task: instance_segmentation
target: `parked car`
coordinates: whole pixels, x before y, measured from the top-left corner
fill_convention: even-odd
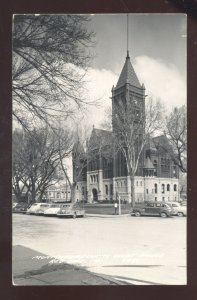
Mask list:
[[[181,216],[179,217],[183,216],[186,216],[187,214],[187,208],[186,206],[182,206],[180,203],[176,202],[167,202],[168,205],[172,207],[174,211],[174,215]]]
[[[50,206],[50,204],[46,203],[34,203],[34,205],[33,203],[29,209],[28,209],[26,213],[29,214],[39,215],[43,215],[45,210],[49,208]]]
[[[136,215],[134,216],[138,217],[142,215],[147,216],[159,216],[163,217],[163,218],[172,216],[174,213],[173,208],[166,203],[162,202],[148,202],[143,204],[142,204],[139,206],[136,205],[131,211],[131,215]]]
[[[63,204],[60,209],[60,210],[57,214],[58,217],[69,217],[69,216],[74,218],[79,217],[84,217],[85,213],[85,210],[77,203],[73,203],[69,204]]]
[[[185,201],[183,201],[181,202],[180,203],[181,206],[186,206],[187,208],[187,202]]]
[[[49,208],[47,208],[44,212],[44,216],[56,216],[63,204],[51,204]]]
[[[13,213],[26,213],[27,209],[28,209],[29,205],[28,203],[17,203],[12,209]]]

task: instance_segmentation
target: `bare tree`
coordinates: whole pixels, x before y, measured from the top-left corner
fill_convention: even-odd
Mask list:
[[[180,168],[181,172],[187,172],[187,162],[186,164],[187,156],[187,125],[186,106],[184,105],[182,106],[174,109],[171,113],[166,119],[166,124],[165,131],[173,150],[172,154],[175,161],[179,168]]]
[[[134,181],[135,177],[139,164],[140,158],[144,157],[143,156],[143,152],[145,145],[149,138],[155,134],[161,129],[162,121],[162,114],[163,108],[159,101],[155,102],[151,99],[148,99],[144,110],[143,107],[139,107],[137,103],[131,103],[133,102],[125,103],[121,102],[114,108],[113,115],[113,131],[114,143],[115,155],[118,153],[122,153],[126,161],[127,171],[130,178],[131,186],[131,192],[132,206],[136,205],[135,204],[135,188]]]
[[[59,160],[57,143],[56,136],[52,131],[47,130],[47,127],[42,129],[35,129],[28,133],[21,130],[13,132],[13,190],[17,198],[19,198],[24,190],[30,197],[33,204],[38,198],[42,200],[47,188],[58,179],[56,171],[59,164]]]
[[[60,118],[60,113],[68,117],[86,102],[83,96],[83,85],[84,77],[91,59],[91,56],[88,50],[93,45],[92,41],[93,33],[87,31],[85,23],[89,20],[86,16],[78,15],[15,15],[13,23],[13,116],[23,127],[27,127],[39,120],[49,123],[53,118]]]
[[[107,107],[105,110],[104,115],[105,115],[104,120],[101,124],[100,126],[105,130],[112,131],[112,109],[111,107]]]
[[[83,130],[79,130],[78,128],[69,135],[67,135],[63,134],[64,131],[60,126],[58,135],[59,147],[59,156],[61,168],[70,187],[71,193],[71,201],[74,202],[75,198],[77,182],[82,180],[86,180],[87,164],[86,142],[87,138],[87,132],[86,130],[82,133]],[[73,181],[69,175],[69,169],[65,163],[65,158],[69,158],[72,159],[73,169]],[[67,151],[64,150],[67,149]]]

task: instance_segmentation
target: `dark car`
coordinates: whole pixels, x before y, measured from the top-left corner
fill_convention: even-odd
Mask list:
[[[167,204],[163,202],[147,202],[149,203],[144,203],[144,205],[138,206],[140,207],[136,206],[131,210],[131,215],[139,216],[143,215],[146,216],[159,216],[163,217],[163,218],[172,216],[174,213],[174,211],[172,207],[171,207]]]
[[[18,203],[13,207],[12,212],[15,213],[26,213],[27,209],[28,209],[29,205],[28,203]]]

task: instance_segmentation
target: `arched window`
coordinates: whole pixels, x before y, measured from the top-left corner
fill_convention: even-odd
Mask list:
[[[170,184],[167,184],[167,191],[170,191]]]
[[[174,191],[177,191],[177,186],[178,185],[174,184]]]
[[[165,193],[165,186],[166,185],[162,184],[162,193]]]
[[[155,194],[157,194],[157,186],[156,182],[154,186],[155,188]]]

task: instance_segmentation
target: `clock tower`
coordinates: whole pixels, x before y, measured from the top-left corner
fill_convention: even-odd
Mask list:
[[[130,60],[129,51],[127,52],[126,60],[122,70],[116,86],[112,88],[112,128],[114,136],[116,135],[117,138],[122,138],[117,133],[115,118],[116,113],[119,113],[120,107],[126,111],[125,115],[127,119],[127,125],[130,122],[138,122],[139,116],[144,116],[145,112],[145,89],[144,84],[141,85],[138,79]],[[114,155],[113,176],[116,177],[127,176],[127,171],[126,162],[123,154],[118,151]],[[140,130],[136,132],[137,137],[135,138],[136,142],[136,150],[137,152],[140,145],[140,135],[142,138],[144,127],[142,123]],[[136,175],[141,177],[143,174],[143,163],[144,159],[140,159],[139,166]],[[141,119],[144,120],[144,118]]]

